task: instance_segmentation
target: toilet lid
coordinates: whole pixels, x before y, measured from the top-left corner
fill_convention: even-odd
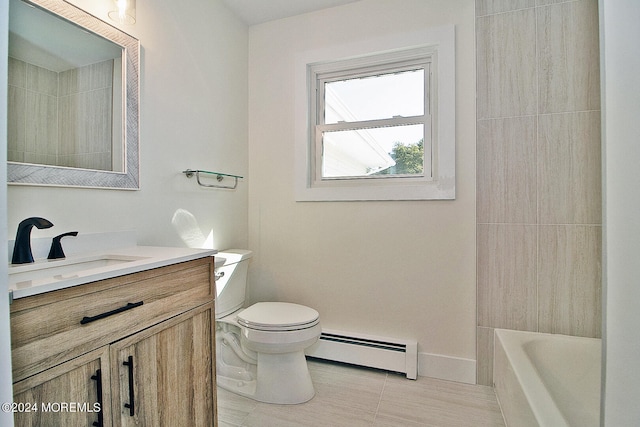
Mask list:
[[[314,309],[301,305],[291,303],[275,302],[262,302],[257,303],[242,311],[237,316],[237,320],[239,325],[252,329],[272,331],[285,330],[294,330],[307,328],[313,326],[318,323],[319,313]]]

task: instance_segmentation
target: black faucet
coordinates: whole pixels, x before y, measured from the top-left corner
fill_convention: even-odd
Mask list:
[[[12,259],[12,264],[19,264],[32,263],[34,261],[31,249],[30,235],[33,225],[39,229],[45,229],[54,226],[51,222],[43,218],[37,217],[32,217],[26,219],[19,223],[16,236]]]
[[[48,257],[49,260],[65,258],[65,255],[61,243],[61,238],[68,236],[77,236],[78,232],[74,231],[72,232],[68,232],[57,236],[52,239],[52,242]]]

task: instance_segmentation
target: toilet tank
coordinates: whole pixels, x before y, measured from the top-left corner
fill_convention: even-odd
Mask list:
[[[230,249],[216,253],[215,257],[224,258],[225,262],[223,266],[216,269],[216,298],[215,302],[216,318],[220,318],[229,314],[242,307],[244,303],[247,280],[247,276],[249,261],[252,255],[252,251],[237,249]]]

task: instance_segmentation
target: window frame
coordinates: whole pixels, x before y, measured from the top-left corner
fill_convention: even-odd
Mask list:
[[[298,202],[349,201],[454,200],[456,196],[455,156],[456,146],[456,114],[455,25],[444,25],[415,33],[380,37],[375,44],[357,42],[325,46],[321,48],[303,50],[297,53],[294,59],[295,73],[294,86],[295,90],[293,158],[294,162],[294,200]],[[315,117],[318,107],[311,102],[311,90],[315,84],[310,72],[310,67],[349,62],[351,66],[375,66],[385,60],[385,55],[393,55],[397,58],[416,50],[421,50],[431,56],[430,74],[431,82],[430,86],[432,175],[430,179],[414,179],[385,177],[381,179],[330,179],[317,183],[315,160]]]
[[[373,180],[377,179],[394,181],[401,179],[416,181],[431,181],[433,165],[432,124],[432,79],[431,66],[435,59],[431,52],[422,48],[409,51],[394,52],[393,54],[386,53],[370,57],[316,64],[309,64],[310,98],[310,117],[312,135],[309,137],[313,144],[311,166],[312,186],[331,186],[340,185],[339,181],[348,180],[350,185],[373,185],[358,180]],[[323,137],[325,132],[376,129],[384,127],[394,127],[404,125],[422,125],[424,142],[423,174],[406,174],[328,177],[322,177],[323,159]],[[326,103],[325,88],[328,83],[360,78],[380,76],[423,69],[423,114],[415,116],[395,116],[388,118],[351,121],[325,124],[325,107]]]

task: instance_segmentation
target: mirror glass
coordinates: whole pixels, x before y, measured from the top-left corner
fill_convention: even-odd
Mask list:
[[[136,39],[68,3],[58,0],[11,0],[9,24],[8,121],[8,182],[16,184],[71,186],[136,189],[138,185],[138,62],[139,44]]]

